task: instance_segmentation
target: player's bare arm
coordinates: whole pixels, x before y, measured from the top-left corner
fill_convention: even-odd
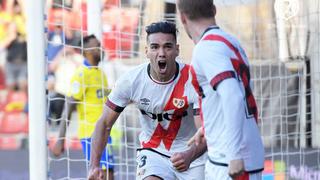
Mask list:
[[[187,141],[188,146],[192,146],[194,143],[196,146],[199,145],[201,143],[206,143],[206,141],[204,135],[204,130],[202,126],[202,121],[200,115],[199,116],[198,114],[194,116],[194,120],[196,127],[198,130],[191,139],[189,139],[188,143]]]
[[[66,121],[61,123],[60,124],[59,136],[57,141],[55,145],[52,150],[53,155],[56,156],[60,156],[64,151],[64,146],[66,131],[67,127],[70,123],[71,119],[71,115],[76,106],[76,101],[74,98],[70,97],[68,97],[65,103],[65,106],[64,111],[62,115],[62,119]]]
[[[205,139],[202,133],[202,141],[195,144],[194,141],[195,143],[194,139],[199,136],[200,137],[198,134],[197,136],[199,129],[196,134],[188,141],[188,145],[191,148],[183,152],[175,153],[170,159],[176,169],[177,170],[181,172],[186,171],[189,167],[191,163],[192,162],[199,157],[208,150],[207,149],[207,148]],[[194,117],[194,121],[197,128],[202,129],[201,126],[201,120],[200,116],[196,115]]]
[[[188,142],[188,144],[187,142],[188,146],[192,146],[193,144],[197,146],[200,144],[206,144],[206,141],[204,135],[204,131],[203,127],[200,127],[194,135]]]
[[[117,119],[119,117],[120,113],[116,112],[109,108],[109,107],[105,106],[102,114],[96,124],[94,132],[92,136],[92,145],[90,163],[90,167],[88,177],[89,180],[96,180],[105,179],[103,171],[100,167],[100,161],[103,150],[104,150],[113,125]]]
[[[244,170],[244,161],[242,159],[238,159],[236,160],[231,160],[229,164],[229,176],[233,179],[237,179],[237,177],[243,174]]]
[[[203,154],[207,151],[207,146],[205,141],[202,141],[204,142],[197,145],[194,145],[196,144],[191,145],[190,149],[189,149],[185,151],[173,154],[170,159],[173,165],[176,169],[177,171],[182,172],[188,170],[189,167],[191,163],[192,162]]]

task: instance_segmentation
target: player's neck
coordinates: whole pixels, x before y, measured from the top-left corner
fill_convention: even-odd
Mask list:
[[[86,58],[86,60],[89,66],[90,65],[92,67],[97,67],[99,63],[96,61],[92,59],[88,58]]]
[[[194,43],[197,44],[200,40],[201,39],[203,34],[206,30],[207,28],[212,26],[216,26],[216,23],[214,18],[209,18],[211,19],[205,19],[194,21],[190,21],[190,27],[192,27],[190,31],[190,34]]]
[[[176,67],[163,74],[160,74],[151,69],[151,67],[148,71],[150,72],[148,72],[151,79],[152,80],[157,83],[162,84],[166,84],[172,81],[175,77],[178,70],[178,68]]]
[[[153,73],[150,73],[150,78],[155,82],[159,84],[166,84],[172,81],[175,77],[174,73],[171,77],[167,78],[169,77],[163,78],[159,77],[157,78],[153,77],[155,76],[151,74]]]

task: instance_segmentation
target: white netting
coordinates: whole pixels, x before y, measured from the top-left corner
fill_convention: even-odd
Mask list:
[[[254,84],[254,92],[258,104],[261,132],[266,150],[265,170],[263,174],[263,179],[320,179],[320,113],[320,92],[319,35],[320,29],[319,4],[317,0],[300,1],[296,0],[235,0],[231,1],[215,0],[217,4],[217,21],[219,26],[237,37],[241,42],[251,62],[251,73]],[[174,1],[136,0],[110,0],[101,3],[102,14],[101,19],[102,23],[103,47],[105,51],[106,60],[101,64],[106,73],[111,87],[119,76],[129,69],[145,61],[144,48],[145,44],[144,27],[150,23],[165,18],[178,22],[179,31],[180,59],[185,62],[190,62],[193,44],[188,38],[176,17]],[[52,68],[58,56],[61,66],[57,71],[56,78],[59,78],[59,70],[62,78],[61,83],[55,84],[62,93],[68,85],[67,79],[73,73],[72,69],[79,60],[79,55],[74,54],[72,48],[77,47],[76,41],[86,34],[90,19],[86,21],[86,4],[84,0],[64,1],[54,1],[47,3],[47,22],[49,32],[58,27],[63,32],[63,36],[76,38],[66,41],[62,41],[53,37],[48,36],[48,44],[54,48],[63,48],[56,58],[50,59],[52,52],[48,53],[48,69]],[[135,179],[135,152],[138,143],[139,123],[137,119],[139,114],[135,106],[129,106],[122,114],[115,126],[122,132],[122,136],[115,138],[113,146],[115,157],[115,179]],[[69,141],[64,155],[56,158],[49,154],[48,161],[50,179],[86,179],[87,167],[76,133],[77,122],[75,112],[72,123],[67,132]],[[55,114],[50,114],[48,135],[49,149],[57,137],[57,122],[61,119]],[[64,100],[64,96],[50,96],[51,90],[48,97],[48,103],[59,100]],[[54,3],[56,9],[51,9]],[[51,81],[50,75],[47,81]]]

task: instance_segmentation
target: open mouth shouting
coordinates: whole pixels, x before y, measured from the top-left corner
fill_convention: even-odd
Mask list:
[[[167,67],[167,62],[164,60],[159,60],[158,63],[159,70],[160,74],[162,74],[166,73]]]

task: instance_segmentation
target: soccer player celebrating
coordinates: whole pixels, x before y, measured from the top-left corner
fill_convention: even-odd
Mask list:
[[[78,133],[82,146],[83,151],[87,160],[90,161],[90,152],[91,136],[94,130],[95,124],[103,110],[103,105],[106,100],[108,90],[107,89],[108,85],[106,76],[98,67],[102,54],[100,48],[100,41],[93,35],[84,37],[83,42],[83,48],[84,61],[83,65],[77,69],[71,80],[71,87],[65,107],[64,118],[65,119],[71,120],[71,114],[75,107],[77,108],[79,124]],[[103,170],[104,177],[108,177],[109,180],[113,180],[113,158],[112,151],[109,145],[109,149],[103,147],[101,153],[102,151],[101,159],[99,159],[98,163]],[[58,156],[62,154],[64,150],[64,144],[66,132],[66,126],[69,122],[65,123],[61,123],[58,141],[56,143],[52,151],[55,156]],[[107,143],[111,143],[111,138],[110,136]]]
[[[198,157],[206,150],[206,146],[194,146],[188,147],[187,143],[188,139],[192,137],[197,130],[194,122],[193,113],[194,108],[192,103],[197,103],[198,97],[192,83],[192,77],[189,70],[189,66],[185,64],[176,62],[175,60],[179,53],[179,47],[176,41],[176,28],[175,24],[167,22],[157,22],[146,27],[147,39],[146,55],[150,62],[140,65],[121,77],[116,83],[115,87],[108,97],[105,108],[102,115],[98,121],[93,135],[92,148],[89,175],[89,179],[102,179],[103,175],[99,166],[99,161],[102,150],[105,146],[108,136],[113,125],[116,120],[125,107],[130,103],[134,103],[141,111],[140,121],[142,128],[139,138],[141,147],[138,151],[137,158],[137,179],[152,180],[158,180],[162,179],[169,180],[182,179],[180,180],[200,179],[204,179],[204,156]]]
[[[192,73],[196,74],[198,91],[202,95],[202,108],[204,123],[204,132],[208,148],[208,155],[209,159],[206,165],[206,179],[215,179],[224,180],[232,178],[253,179],[261,179],[261,173],[264,163],[264,149],[257,124],[257,108],[253,94],[252,95],[250,76],[247,57],[239,42],[233,37],[219,28],[215,22],[215,16],[216,10],[212,0],[177,0],[177,7],[179,11],[181,21],[187,33],[196,45],[193,51],[192,66]],[[201,131],[197,134],[201,136]]]

